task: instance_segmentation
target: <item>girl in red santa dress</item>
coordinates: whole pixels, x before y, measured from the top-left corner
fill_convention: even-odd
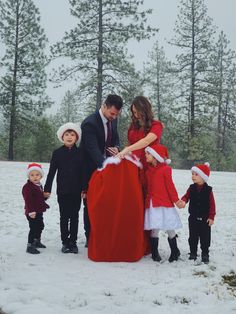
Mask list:
[[[147,195],[145,203],[145,213],[144,230],[151,230],[150,237],[152,259],[157,262],[162,261],[158,251],[159,235],[159,230],[165,230],[168,235],[168,242],[171,250],[171,254],[169,258],[169,262],[177,261],[180,255],[176,240],[177,236],[175,230],[176,229],[182,228],[182,224],[174,204],[180,209],[184,206],[183,202],[179,199],[175,186],[172,179],[172,168],[168,165],[170,161],[168,158],[168,151],[166,147],[160,144],[153,144],[152,146],[148,146],[145,150],[146,160],[148,164],[148,168],[146,172],[147,184]]]

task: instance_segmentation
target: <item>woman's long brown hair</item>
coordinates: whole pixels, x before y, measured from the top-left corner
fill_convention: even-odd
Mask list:
[[[154,117],[152,110],[152,107],[150,102],[146,97],[142,96],[137,96],[133,101],[130,108],[132,114],[131,118],[132,120],[131,127],[135,129],[139,129],[142,127],[144,128],[144,132],[146,135],[149,131],[151,127]],[[141,125],[139,121],[134,115],[132,109],[133,105],[137,111],[141,116],[142,122],[143,120],[143,125]]]

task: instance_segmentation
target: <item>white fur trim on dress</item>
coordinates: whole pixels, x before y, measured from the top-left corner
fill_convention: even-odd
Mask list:
[[[62,138],[64,133],[68,130],[73,130],[78,136],[78,141],[76,142],[77,144],[78,145],[81,139],[81,129],[79,125],[71,122],[69,122],[65,124],[60,127],[57,132],[57,136],[59,140],[59,141],[63,143],[63,138]]]
[[[195,166],[194,165],[191,169],[191,171],[195,172],[206,182],[207,182],[209,178],[202,170]]]

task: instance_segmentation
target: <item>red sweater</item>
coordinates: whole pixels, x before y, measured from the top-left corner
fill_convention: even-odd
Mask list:
[[[23,196],[25,203],[25,213],[26,215],[30,213],[30,212],[34,212],[38,213],[45,212],[48,207],[49,209],[49,205],[47,204],[46,203],[44,199],[42,187],[34,184],[30,181],[28,180],[26,184],[23,186],[22,191]]]
[[[172,179],[172,171],[171,167],[163,163],[158,163],[156,167],[149,166],[146,172],[147,183],[147,187],[146,208],[150,208],[150,201],[152,200],[153,207],[173,207],[175,203],[179,200],[178,194]]]

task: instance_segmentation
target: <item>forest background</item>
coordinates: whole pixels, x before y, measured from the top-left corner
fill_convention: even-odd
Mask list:
[[[173,166],[177,168],[188,168],[195,162],[209,161],[213,170],[236,171],[236,54],[223,30],[218,27],[208,13],[207,0],[174,0],[178,7],[173,28],[173,36],[166,38],[164,45],[160,40],[161,30],[158,24],[158,16],[152,9],[153,1],[123,0],[68,0],[68,18],[71,22],[71,27],[61,34],[61,38],[52,43],[42,25],[42,14],[37,5],[40,0],[0,0],[0,160],[36,161],[49,162],[53,148],[60,146],[55,135],[60,125],[69,121],[80,123],[90,113],[99,108],[108,93],[117,93],[123,97],[125,105],[119,120],[119,130],[121,137],[121,145],[125,146],[128,126],[130,119],[130,105],[134,97],[141,94],[149,97],[153,106],[156,118],[160,119],[165,126],[162,142],[169,148]],[[60,101],[53,99],[48,86],[53,86],[55,91],[64,91],[64,96]],[[147,52],[150,41],[153,45],[140,61],[143,66],[137,65],[137,57],[142,50]],[[166,49],[167,45],[177,53],[171,58],[167,57]],[[138,52],[132,51],[131,46],[135,47]],[[158,13],[158,0],[155,5]]]

